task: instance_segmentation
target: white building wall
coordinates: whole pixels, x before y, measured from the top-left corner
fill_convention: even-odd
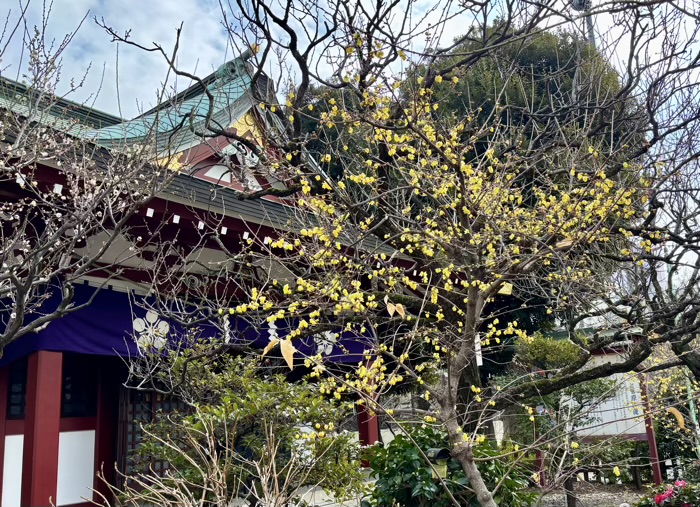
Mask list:
[[[59,439],[58,474],[56,506],[60,506],[83,503],[92,497],[93,482],[95,474],[95,430],[60,432]],[[14,506],[7,506],[3,503],[2,507],[16,507]]]
[[[23,447],[24,435],[7,435],[5,438],[5,444],[3,461],[2,496],[0,503],[1,507],[20,507],[21,499],[21,487],[23,455]]]
[[[588,415],[596,420],[589,427],[578,430],[580,436],[602,437],[632,435],[644,435],[646,431],[639,378],[635,373],[621,373],[610,376],[610,380],[615,380],[616,388],[614,396],[594,406]],[[607,354],[599,356],[593,356],[589,364],[593,367],[608,362],[615,363],[622,362],[625,358],[621,355]]]

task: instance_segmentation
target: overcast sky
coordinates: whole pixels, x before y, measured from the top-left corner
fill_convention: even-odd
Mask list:
[[[53,0],[48,26],[48,35],[60,41],[66,34],[75,30],[83,17],[88,14],[76,36],[62,56],[62,77],[58,89],[59,93],[65,93],[71,78],[79,79],[88,71],[87,78],[82,89],[68,97],[75,101],[93,103],[95,108],[126,118],[130,118],[155,105],[157,93],[167,70],[162,57],[112,42],[110,37],[93,19],[102,19],[120,33],[131,29],[131,39],[147,45],[155,41],[167,48],[172,48],[177,27],[184,22],[178,66],[201,76],[208,75],[222,64],[236,56],[229,46],[227,35],[222,25],[218,0]],[[22,31],[13,38],[0,63],[1,75],[22,81],[22,73],[26,67],[27,56],[22,50]],[[0,8],[0,15],[4,20],[9,10],[11,22],[16,20],[26,0],[5,0]],[[31,0],[28,12],[29,32],[35,24],[41,25],[43,5],[42,0]],[[449,40],[465,29],[465,19],[452,19],[445,28],[444,37]],[[435,4],[430,0],[420,0],[412,6],[417,17]],[[190,84],[181,82],[176,85],[179,91]]]
[[[58,91],[64,92],[70,78],[80,78],[89,70],[87,80],[82,90],[69,98],[80,101],[94,98],[95,107],[110,113],[132,118],[142,108],[149,109],[156,100],[156,92],[167,72],[162,57],[111,42],[108,34],[95,23],[94,18],[102,18],[120,33],[131,28],[133,39],[148,44],[155,41],[170,49],[175,39],[176,28],[184,21],[179,63],[184,68],[204,77],[232,56],[227,46],[227,37],[220,23],[218,0],[54,0],[49,23],[49,35],[61,40],[65,34],[74,30],[85,15],[89,13],[73,42],[69,46],[62,59],[62,84]],[[18,70],[23,59],[26,64],[26,54],[22,54],[20,37],[15,37],[0,64],[3,76],[21,80]],[[32,0],[28,17],[32,25],[42,23],[42,0]],[[10,5],[12,19],[18,19],[19,0],[5,0],[0,8],[0,14],[4,18]],[[118,58],[119,88],[117,86],[117,48]],[[92,96],[99,89],[99,94]]]
[[[222,25],[218,0],[53,0],[48,26],[48,36],[61,40],[65,34],[75,30],[83,17],[87,16],[76,36],[62,57],[62,79],[58,91],[64,94],[71,79],[79,79],[89,70],[84,87],[68,98],[81,102],[93,103],[96,108],[126,118],[130,118],[155,105],[157,92],[166,74],[166,66],[161,56],[111,42],[109,35],[95,23],[94,18],[102,19],[120,33],[130,29],[132,39],[146,45],[155,41],[167,48],[172,48],[177,27],[184,22],[178,66],[200,76],[207,75],[224,63],[236,56],[228,44],[228,37]],[[26,67],[27,55],[22,52],[22,31],[15,36],[0,62],[2,76],[22,80],[21,70]],[[624,34],[609,16],[601,16],[595,20],[599,31],[599,49],[605,47],[604,38],[624,46]],[[441,40],[448,41],[465,31],[471,22],[462,15],[451,19],[444,27]],[[21,4],[28,0],[4,0],[0,9],[0,17],[5,18],[10,8],[10,21],[17,20]],[[43,5],[42,0],[32,0],[28,11],[29,31],[35,23],[41,25]],[[415,20],[436,3],[432,0],[417,0],[412,7]],[[602,50],[614,65],[621,49],[608,47]],[[191,83],[179,82],[176,86],[180,91]],[[621,61],[626,63],[626,53],[622,47],[623,57]]]

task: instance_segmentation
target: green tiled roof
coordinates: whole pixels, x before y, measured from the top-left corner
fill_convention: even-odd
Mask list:
[[[118,149],[146,142],[155,142],[157,153],[173,154],[202,143],[204,137],[213,135],[211,131],[207,131],[205,123],[211,107],[211,124],[223,130],[245,114],[253,105],[251,92],[251,70],[245,62],[248,55],[244,55],[223,65],[215,72],[194,85],[142,115],[130,120],[126,120],[94,109],[88,106],[49,95],[45,97],[21,83],[0,77],[0,108],[8,110],[37,122],[92,141],[105,148]]]
[[[246,66],[245,55],[221,66],[218,70],[169,100],[131,120],[125,120],[70,101],[48,97],[45,103],[54,105],[42,108],[37,105],[38,101],[29,99],[30,89],[20,83],[0,78],[0,107],[32,119],[40,123],[91,141],[104,148],[93,155],[109,157],[109,151],[138,143],[156,141],[159,153],[169,150],[174,153],[203,142],[201,135],[211,102],[212,108],[212,123],[225,129],[242,116],[253,106],[251,87],[251,70]],[[294,228],[294,208],[269,200],[240,200],[238,191],[182,173],[177,175],[160,196],[166,199],[200,204],[245,221],[276,228]],[[264,77],[258,85],[263,87],[270,85]]]
[[[203,136],[212,135],[206,128],[206,120],[211,106],[211,123],[218,128],[225,129],[233,122],[245,114],[253,104],[250,89],[251,82],[250,71],[243,60],[239,58],[223,65],[213,74],[205,79],[207,94],[199,83],[169,101],[134,119],[102,128],[86,132],[86,137],[93,139],[97,144],[110,148],[118,148],[132,144],[155,141],[158,153],[176,153],[201,143]],[[191,89],[196,93],[189,93]]]
[[[111,126],[122,122],[121,118],[69,100],[31,89],[24,84],[0,76],[0,108],[31,119],[39,123],[78,135],[90,129],[99,129]],[[42,107],[42,102],[47,105]]]

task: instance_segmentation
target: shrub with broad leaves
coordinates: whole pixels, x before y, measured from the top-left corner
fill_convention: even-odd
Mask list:
[[[445,433],[430,427],[409,428],[406,434],[401,434],[385,447],[375,446],[366,450],[365,457],[369,464],[371,474],[376,480],[371,487],[371,492],[366,502],[373,507],[449,507],[457,504],[470,507],[479,505],[467,478],[459,463],[453,459],[449,459],[447,465],[447,477],[442,481],[433,478],[432,468],[424,454],[430,448],[444,448],[449,445]],[[494,499],[499,506],[526,507],[532,506],[537,495],[527,490],[530,470],[514,457],[504,457],[505,452],[487,440],[474,448],[474,456],[483,463],[482,472],[487,485],[494,494]]]

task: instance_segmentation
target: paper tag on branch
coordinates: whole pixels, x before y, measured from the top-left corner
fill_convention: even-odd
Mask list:
[[[282,340],[280,343],[280,347],[282,355],[284,358],[291,371],[294,365],[293,360],[294,354],[296,350],[294,346],[290,340]]]
[[[511,283],[505,282],[500,288],[498,291],[498,294],[503,295],[510,295],[512,294],[513,286]]]

